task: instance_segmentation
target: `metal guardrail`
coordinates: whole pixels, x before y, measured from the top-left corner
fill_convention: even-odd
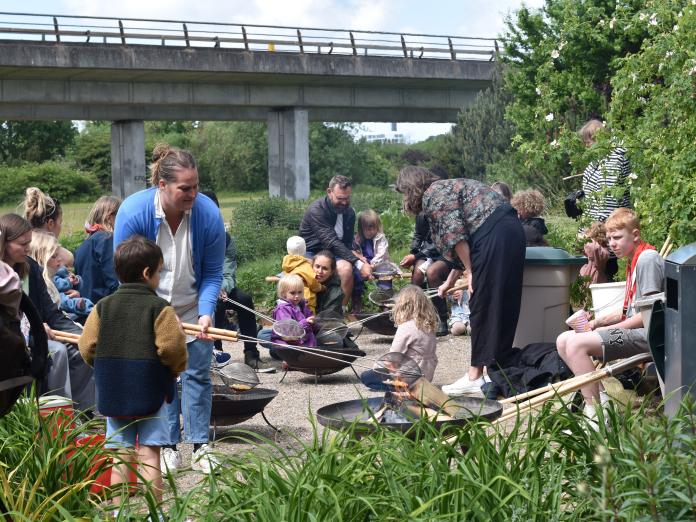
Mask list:
[[[114,45],[140,44],[145,45],[228,48],[250,51],[378,56],[459,60],[494,60],[499,52],[498,42],[493,38],[470,37],[303,27],[273,26],[216,22],[187,22],[170,20],[0,12],[0,39],[87,43]]]

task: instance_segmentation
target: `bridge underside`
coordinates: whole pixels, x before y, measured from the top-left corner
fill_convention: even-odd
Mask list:
[[[142,154],[142,125],[135,123],[145,120],[248,120],[267,121],[269,125],[269,181],[271,193],[291,198],[307,197],[309,188],[307,121],[455,122],[459,110],[472,102],[478,92],[489,84],[494,64],[483,61],[416,59],[362,56],[305,54],[143,45],[110,45],[15,41],[0,41],[0,120],[109,120],[118,123],[112,131],[112,170],[115,192],[124,197],[142,184],[144,166],[125,158]]]

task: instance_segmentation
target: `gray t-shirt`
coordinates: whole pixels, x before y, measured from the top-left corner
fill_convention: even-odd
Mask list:
[[[635,274],[636,280],[636,290],[632,304],[629,303],[628,317],[634,315],[633,302],[646,296],[663,291],[664,275],[664,261],[657,251],[653,250],[645,250],[639,257],[636,264]]]

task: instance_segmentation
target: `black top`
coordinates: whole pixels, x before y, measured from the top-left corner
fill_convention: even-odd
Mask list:
[[[354,209],[350,206],[343,214],[343,238],[339,239],[334,228],[337,220],[338,214],[326,195],[310,204],[304,215],[299,228],[299,235],[305,239],[307,252],[315,253],[325,249],[331,251],[338,258],[344,259],[353,264],[359,260],[352,251],[353,238],[356,218]]]

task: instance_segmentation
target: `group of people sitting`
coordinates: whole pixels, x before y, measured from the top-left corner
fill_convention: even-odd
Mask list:
[[[273,320],[293,319],[305,330],[299,341],[289,341],[271,330],[258,330],[251,297],[236,286],[236,242],[225,228],[215,193],[200,193],[196,162],[189,152],[160,144],[152,151],[151,186],[121,201],[108,195],[97,200],[86,222],[87,237],[73,255],[59,245],[62,221],[61,203],[35,188],[27,189],[23,216],[8,213],[0,217],[0,260],[13,268],[44,324],[52,360],[43,389],[72,399],[77,409],[88,410],[95,406],[107,416],[108,445],[156,470],[148,475],[157,492],[163,488],[159,471],[172,472],[182,463],[177,446],[181,439],[180,414],[183,418],[184,441],[193,444],[192,467],[208,473],[217,463],[208,446],[212,391],[210,371],[214,345],[207,330],[215,324],[224,327],[227,310],[236,310],[240,335],[244,336],[244,361],[258,370],[275,363],[261,358],[256,339],[270,343],[271,357],[288,342],[316,346],[316,316],[327,312],[342,318],[351,299],[353,312],[359,312],[365,283],[379,264],[390,263],[388,244],[378,214],[368,209],[357,216],[351,205],[351,180],[341,175],[331,178],[325,195],[309,205],[299,226],[299,235],[288,238]],[[399,291],[392,314],[397,330],[391,349],[411,356],[430,380],[437,364],[436,335],[472,335],[472,359],[468,374],[442,389],[453,396],[479,391],[485,381],[484,370],[510,351],[519,315],[525,246],[544,243],[543,196],[535,190],[513,194],[502,182],[491,186],[468,179],[443,180],[420,166],[402,169],[395,187],[404,197],[404,209],[416,219],[410,251],[399,263],[400,268],[412,268],[411,283]],[[593,319],[591,333],[566,332],[558,338],[558,352],[576,374],[591,370],[591,355],[607,360],[647,349],[640,316],[630,313],[633,300],[662,289],[660,257],[640,239],[640,226],[633,211],[621,208],[588,232],[597,265],[590,273],[602,272],[601,261],[607,240],[614,255],[629,258],[623,315]],[[601,394],[596,386],[583,389],[590,416]],[[82,335],[79,345],[57,342],[54,330]],[[361,378],[367,386],[381,389],[374,372],[365,372]],[[28,344],[35,338],[27,321],[17,322]],[[126,469],[114,469],[113,481],[125,481]],[[422,290],[425,285],[438,293],[430,299]],[[464,289],[448,292],[461,277]],[[181,398],[173,381],[180,374]],[[186,335],[176,323],[190,326]],[[138,457],[132,452],[138,438]]]

